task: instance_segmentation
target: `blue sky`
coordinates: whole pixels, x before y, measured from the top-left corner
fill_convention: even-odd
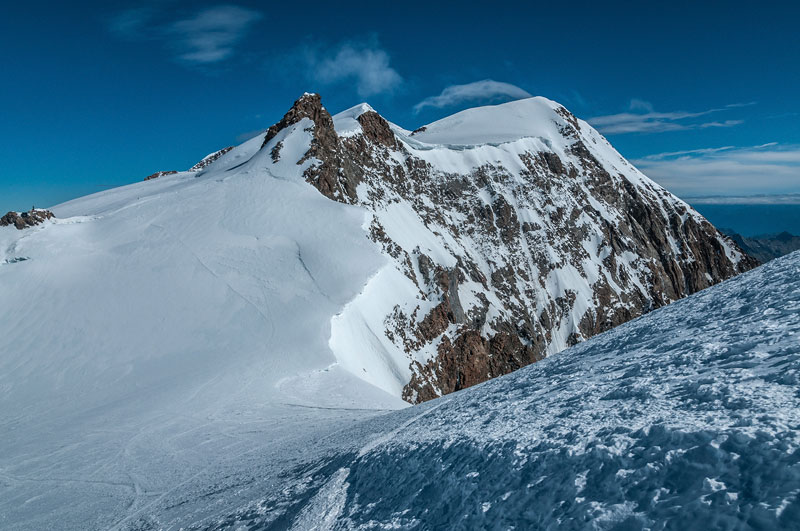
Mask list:
[[[564,6],[531,2],[455,6],[442,3],[187,2],[159,0],[140,2],[15,2],[5,7],[0,26],[3,74],[0,86],[0,207],[2,211],[49,205],[113,186],[136,181],[157,170],[185,169],[210,152],[233,143],[276,122],[303,91],[319,92],[332,113],[366,100],[389,120],[411,129],[467,107],[539,94],[558,101],[602,131],[623,154],[667,188],[682,196],[800,193],[800,40],[796,36],[800,8],[784,3],[672,2],[669,6],[572,2]]]

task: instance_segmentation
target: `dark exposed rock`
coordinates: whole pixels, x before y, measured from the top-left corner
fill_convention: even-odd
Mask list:
[[[195,172],[201,171],[217,160],[221,157],[229,152],[235,147],[229,146],[207,156],[190,168],[188,171]]]
[[[357,120],[360,124],[364,135],[369,141],[383,145],[389,148],[398,149],[398,142],[387,121],[374,111],[367,111],[358,116]]]
[[[560,175],[565,172],[564,167],[561,160],[556,153],[550,152],[542,152],[538,154],[544,161],[546,165],[550,170],[553,174]]]
[[[0,218],[0,226],[13,226],[20,230],[40,224],[47,220],[55,217],[51,211],[47,210],[33,208],[29,211],[20,213],[11,211]]]
[[[354,202],[356,195],[356,187],[360,181],[361,169],[358,163],[344,157],[340,140],[336,133],[331,115],[322,105],[319,95],[306,93],[299,99],[294,104],[281,120],[268,129],[262,147],[267,145],[280,131],[307,118],[313,122],[312,140],[310,149],[297,164],[301,164],[308,160],[315,159],[321,163],[310,166],[305,172],[304,177],[322,193],[332,199],[343,202]],[[279,154],[280,148],[274,155],[276,158]]]
[[[158,171],[144,178],[144,182],[145,181],[156,179],[160,177],[168,175],[176,174],[179,172],[175,171]]]
[[[419,403],[446,394],[464,389],[498,376],[503,375],[540,360],[545,356],[533,346],[524,346],[517,335],[500,332],[488,339],[482,336],[479,331],[464,329],[452,344],[447,338],[440,344],[437,357],[424,366],[418,364],[410,382],[403,391],[403,398],[408,401]]]
[[[271,159],[274,164],[280,160],[280,152],[283,147],[283,143],[284,142],[280,141],[275,144],[270,153]]]
[[[440,335],[446,330],[450,323],[454,321],[453,315],[450,306],[449,301],[445,300],[435,307],[430,313],[425,316],[419,326],[419,335],[421,339],[428,342],[432,341]]]

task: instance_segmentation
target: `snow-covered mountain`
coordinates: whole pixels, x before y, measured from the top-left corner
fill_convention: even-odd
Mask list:
[[[159,507],[270,462],[276,471],[292,460],[300,461],[310,441],[319,441],[341,424],[454,391],[506,373],[755,265],[691,208],[636,171],[593,129],[553,102],[540,98],[465,111],[411,133],[388,122],[364,104],[331,117],[316,95],[306,95],[270,130],[236,147],[211,154],[187,172],[161,172],[146,181],[84,197],[52,208],[56,217],[0,226],[0,525],[4,528],[125,528]]]
[[[305,94],[267,134],[261,147],[272,155],[271,171],[281,172],[284,165],[309,164],[302,176],[330,198],[364,207],[368,213],[365,229],[390,260],[333,322],[330,344],[341,365],[373,384],[411,402],[419,402],[504,374],[656,308],[748,269],[756,264],[689,206],[647,178],[621,157],[599,133],[556,103],[541,97],[466,110],[411,132],[389,123],[365,103],[331,117],[316,94]],[[284,143],[298,134],[310,134],[310,148],[297,160],[296,153],[284,152]]]

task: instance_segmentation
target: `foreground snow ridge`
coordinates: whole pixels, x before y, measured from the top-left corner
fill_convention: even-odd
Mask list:
[[[282,489],[217,522],[220,528],[277,528],[289,521],[297,528],[370,529],[408,528],[431,529],[743,529],[794,529],[800,519],[800,285],[800,253],[793,254],[628,323],[515,373],[426,404],[374,419],[339,437],[340,451],[287,472]],[[357,432],[368,434],[352,443]]]

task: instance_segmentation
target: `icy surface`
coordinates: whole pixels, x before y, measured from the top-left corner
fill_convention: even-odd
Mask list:
[[[215,521],[219,528],[282,528],[293,522],[296,529],[362,529],[797,529],[800,513],[800,253],[795,253],[595,337],[551,358],[492,381],[416,407],[367,421],[338,436],[339,450],[284,472],[280,492],[267,492],[229,516]],[[209,520],[198,527],[214,527]]]

